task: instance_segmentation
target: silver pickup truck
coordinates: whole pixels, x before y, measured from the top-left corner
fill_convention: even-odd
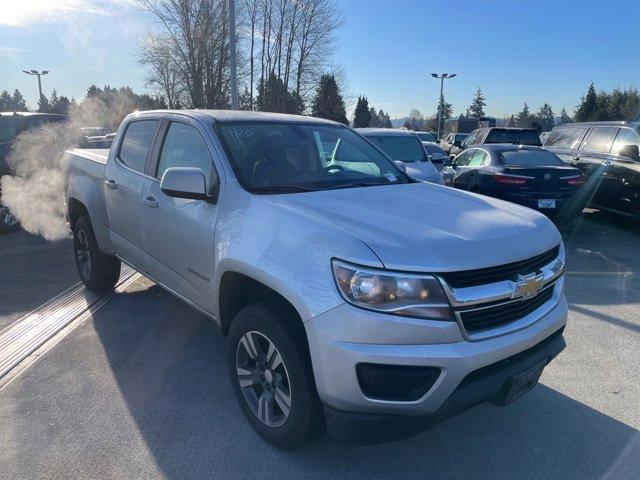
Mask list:
[[[242,411],[257,433],[281,449],[292,449],[311,441],[326,430],[335,439],[356,443],[388,440],[414,434],[452,415],[488,400],[504,406],[533,388],[546,365],[564,348],[563,332],[568,308],[563,292],[565,254],[560,235],[549,219],[532,210],[483,196],[412,180],[378,148],[347,126],[316,118],[251,112],[201,111],[145,111],[128,116],[122,123],[110,150],[73,150],[67,152],[66,200],[80,278],[91,291],[114,286],[123,261],[214,320],[230,342],[227,368]]]

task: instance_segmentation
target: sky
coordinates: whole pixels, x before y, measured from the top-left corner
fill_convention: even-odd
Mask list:
[[[455,115],[465,112],[477,87],[481,88],[487,100],[486,112],[497,117],[519,112],[525,100],[534,112],[547,101],[558,114],[563,107],[571,114],[592,80],[598,89],[640,87],[640,0],[611,0],[607,2],[588,0],[459,0],[455,2],[422,0],[336,0],[345,17],[345,24],[337,34],[339,45],[334,60],[345,71],[347,79],[347,104],[351,110],[358,95],[367,95],[370,105],[384,110],[394,117],[406,116],[414,107],[426,115],[435,114],[440,85],[430,73],[458,73],[456,78],[445,81],[445,97],[453,106]],[[48,95],[54,87],[62,95],[82,99],[89,84],[129,85],[136,91],[145,91],[145,70],[139,65],[137,51],[146,31],[153,26],[151,17],[137,8],[135,0],[0,0],[0,89],[21,89],[30,107],[36,107],[37,79],[22,73],[22,69],[44,69],[52,72],[43,78],[43,90]]]

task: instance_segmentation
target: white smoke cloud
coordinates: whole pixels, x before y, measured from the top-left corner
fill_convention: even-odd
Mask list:
[[[123,117],[135,110],[135,100],[128,95],[121,93],[107,102],[98,97],[87,98],[71,115],[67,123],[50,123],[40,128],[24,132],[18,136],[6,160],[13,175],[6,175],[0,179],[1,193],[0,203],[4,204],[19,220],[23,229],[51,241],[69,238],[70,232],[65,217],[64,192],[64,181],[66,166],[62,157],[65,150],[76,146],[81,138],[80,127],[105,126],[115,130]]]

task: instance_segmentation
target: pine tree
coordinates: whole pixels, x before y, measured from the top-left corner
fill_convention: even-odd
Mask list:
[[[549,131],[553,128],[555,123],[553,110],[549,104],[545,102],[538,111],[537,116],[538,125],[542,131]]]
[[[244,91],[239,95],[238,100],[238,106],[240,110],[245,110],[247,111],[252,110],[252,101],[251,94],[247,86],[245,86]]]
[[[369,111],[370,115],[370,121],[369,126],[373,128],[379,128],[380,126],[380,120],[374,107],[370,107]]]
[[[9,92],[5,88],[0,94],[0,111],[7,111],[11,110],[12,104],[12,98]]]
[[[565,108],[562,108],[558,122],[558,125],[567,124],[565,123],[570,123],[573,121],[572,119],[567,113]]]
[[[517,115],[517,126],[523,128],[527,128],[531,127],[532,121],[534,120],[531,115],[529,108],[526,102],[523,103],[523,108]]]
[[[326,74],[321,76],[312,105],[312,115],[318,117],[336,121],[348,125],[348,121],[346,114],[345,103],[334,75]]]
[[[378,113],[378,117],[380,122],[380,127],[383,128],[392,128],[392,126],[390,118],[388,114],[386,113],[385,113],[381,108]]]
[[[27,111],[26,101],[19,90],[15,89],[13,93],[11,102],[11,106],[10,110],[15,111]]]
[[[301,114],[304,110],[304,105],[300,96],[294,92],[293,95],[288,91],[282,80],[273,73],[271,73],[265,82],[261,79],[258,86],[258,95],[255,102],[257,110],[271,112]]]
[[[593,120],[595,115],[598,108],[598,97],[596,93],[595,87],[593,82],[591,82],[586,95],[582,97],[580,105],[576,108],[575,115],[575,121],[580,122],[585,121],[589,121]]]
[[[38,112],[43,113],[49,113],[50,111],[49,101],[44,92],[38,102]]]
[[[467,115],[473,117],[479,118],[485,116],[484,108],[486,105],[486,100],[480,88],[478,87],[476,93],[475,91],[474,97],[472,103],[467,110]]]
[[[444,130],[444,126],[445,120],[452,117],[453,113],[453,109],[452,104],[446,102],[444,95],[440,98],[439,104],[436,110],[435,116],[436,120],[435,129],[438,130],[437,121],[439,111],[441,115],[440,118],[440,126],[439,130],[442,132]]]
[[[354,128],[365,128],[370,126],[371,115],[369,110],[367,97],[363,96],[359,96],[358,99],[354,114],[354,119],[353,124]]]
[[[514,115],[512,114],[508,122],[508,127],[516,127],[516,120]]]

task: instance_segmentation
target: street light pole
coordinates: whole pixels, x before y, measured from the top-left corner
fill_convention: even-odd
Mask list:
[[[49,71],[48,70],[44,70],[40,72],[36,70],[32,69],[33,70],[23,70],[24,73],[30,75],[36,75],[38,80],[39,96],[40,105],[39,110],[41,110],[43,103],[43,97],[41,80],[41,76],[43,76],[49,73]]]
[[[238,96],[237,73],[237,67],[236,36],[235,5],[235,0],[228,0],[229,15],[230,45],[230,72],[231,94],[231,109],[236,110],[238,109]]]
[[[440,139],[441,122],[442,120],[443,92],[444,80],[448,78],[452,78],[458,75],[456,74],[450,74],[444,73],[440,75],[432,72],[431,76],[441,80],[441,84],[440,95],[438,106],[438,112],[437,139]]]

